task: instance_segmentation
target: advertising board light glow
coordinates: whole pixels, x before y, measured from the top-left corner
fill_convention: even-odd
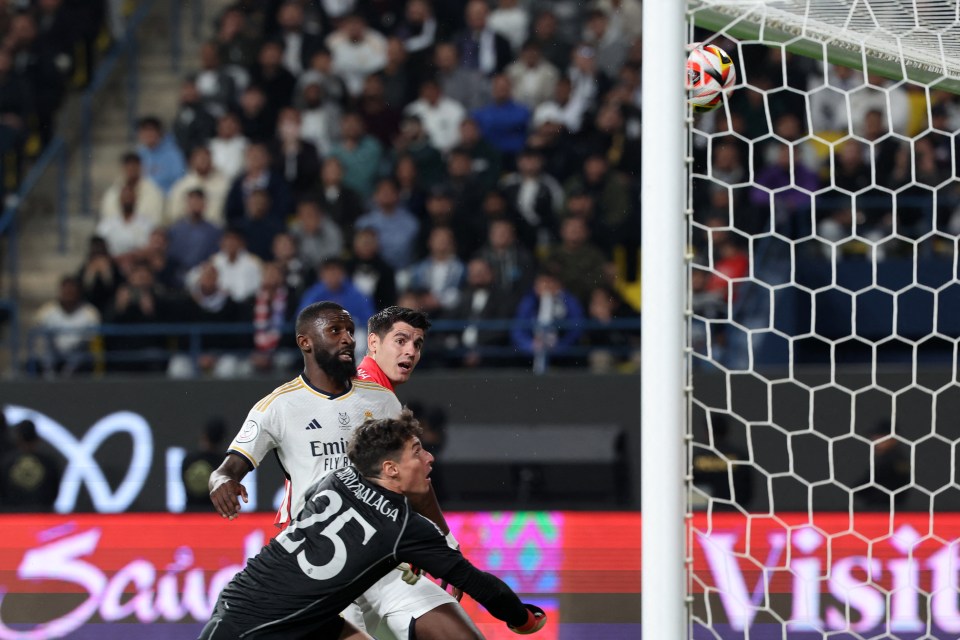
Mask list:
[[[747,628],[753,637],[781,637],[785,628],[792,638],[871,636],[886,628],[902,637],[956,637],[960,630],[957,593],[960,586],[960,551],[954,532],[960,530],[960,514],[903,514],[891,519],[889,514],[786,514],[747,517],[733,513],[693,517],[694,613],[703,620],[708,614],[721,637],[742,637]],[[247,513],[231,523],[214,514],[0,515],[5,537],[0,554],[0,640],[45,640],[114,622],[171,628],[168,638],[188,637],[209,615],[220,589],[275,532],[266,513]],[[557,626],[546,637],[576,638],[569,629],[596,629],[615,618],[627,632],[609,637],[635,637],[639,622],[640,566],[640,514],[634,513],[532,512],[448,513],[466,555],[479,567],[499,575],[527,599],[549,609]],[[504,627],[467,598],[464,604],[488,638],[510,638]],[[600,603],[595,611],[576,603]]]

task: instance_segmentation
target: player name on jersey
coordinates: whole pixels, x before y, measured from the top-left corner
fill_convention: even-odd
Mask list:
[[[359,476],[355,471],[353,467],[348,467],[336,472],[336,476],[343,482],[347,489],[353,492],[355,497],[379,512],[383,515],[390,518],[396,523],[400,510],[381,494],[372,488],[363,484]]]

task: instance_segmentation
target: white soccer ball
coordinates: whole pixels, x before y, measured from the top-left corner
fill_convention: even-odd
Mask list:
[[[688,55],[686,66],[686,87],[689,93],[688,100],[695,112],[706,112],[714,109],[721,104],[724,92],[736,83],[736,73],[732,58],[721,48],[714,44],[703,45],[697,42]]]

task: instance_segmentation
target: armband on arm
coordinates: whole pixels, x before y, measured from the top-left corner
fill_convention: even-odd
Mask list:
[[[454,550],[460,550],[460,545],[454,535],[451,531],[446,534],[445,539],[448,546],[449,547]]]
[[[461,546],[451,531],[445,535],[445,540],[448,547],[455,551],[459,551]],[[452,589],[452,595],[459,603],[462,599],[464,594],[462,590],[454,586]],[[442,580],[440,587],[446,591],[451,585],[447,580]]]

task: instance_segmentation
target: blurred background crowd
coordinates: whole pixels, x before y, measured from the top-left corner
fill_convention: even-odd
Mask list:
[[[144,115],[137,123],[137,146],[116,160],[116,182],[101,195],[98,224],[82,266],[62,279],[59,295],[39,311],[37,325],[51,330],[30,366],[33,370],[66,373],[97,368],[88,339],[99,325],[209,324],[247,323],[251,332],[210,331],[202,340],[203,357],[177,357],[186,338],[135,330],[93,341],[93,352],[136,351],[140,356],[107,368],[164,371],[177,377],[209,372],[225,376],[297,366],[289,325],[299,309],[316,300],[336,300],[351,311],[361,332],[372,311],[395,303],[426,310],[433,319],[461,321],[428,349],[444,364],[529,366],[541,352],[551,351],[553,363],[634,371],[639,347],[640,4],[638,0],[563,1],[241,0],[215,17],[214,37],[203,44],[182,84],[177,113]],[[28,4],[14,19],[36,21],[40,8]],[[66,4],[66,0],[40,0],[39,6]]]
[[[297,366],[289,325],[300,307],[320,299],[334,299],[349,308],[361,330],[372,311],[395,303],[426,310],[443,325],[428,361],[461,366],[536,366],[538,359],[597,370],[635,371],[639,355],[639,320],[641,7],[639,0],[449,0],[240,0],[220,12],[182,84],[177,112],[142,115],[136,126],[137,146],[116,159],[116,180],[100,197],[97,228],[82,266],[62,279],[60,295],[39,311],[37,326],[50,330],[28,364],[31,371],[162,370],[179,377],[209,372],[227,376]],[[693,270],[694,346],[704,352],[711,340],[721,362],[743,361],[746,337],[720,324],[733,319],[750,328],[768,315],[766,283],[791,282],[795,313],[778,313],[781,332],[797,335],[825,261],[887,263],[887,273],[950,259],[960,227],[953,132],[960,123],[960,103],[955,96],[787,54],[780,48],[720,40],[715,42],[733,53],[740,84],[720,109],[696,117],[693,138]],[[17,90],[0,91],[0,143],[21,150],[42,148],[64,87],[83,83],[85,62],[109,33],[117,2],[0,0],[0,76]],[[834,309],[822,304],[821,334],[845,336],[848,301]],[[149,329],[169,322],[191,326],[180,333]],[[89,341],[103,325],[132,327]],[[860,316],[889,320],[890,310],[878,307]],[[97,354],[134,353],[126,363]],[[772,350],[765,359],[780,362],[785,354]],[[241,322],[247,330],[218,330]],[[840,263],[837,283],[849,277]]]

